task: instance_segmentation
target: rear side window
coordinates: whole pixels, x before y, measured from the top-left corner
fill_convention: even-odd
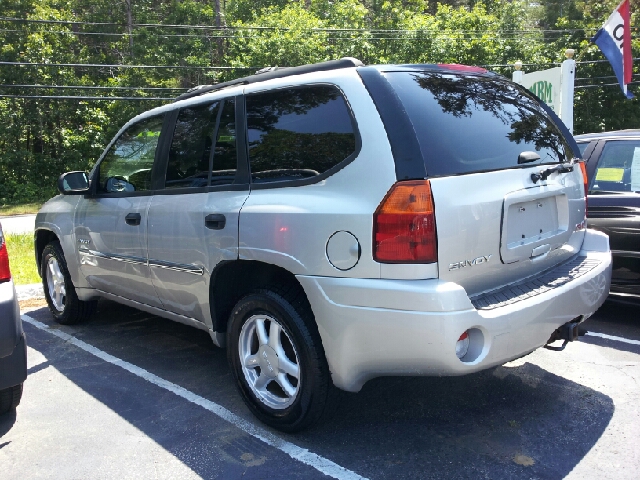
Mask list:
[[[591,185],[590,193],[605,192],[640,192],[640,140],[622,141],[608,141],[605,146],[600,157]]]
[[[127,128],[111,147],[99,165],[99,179],[98,192],[110,193],[144,191],[151,189],[151,171],[155,158],[155,154],[163,123],[163,116],[158,116],[145,119]]]
[[[170,149],[166,174],[165,188],[200,187],[208,186],[209,167],[216,121],[218,113],[219,101],[210,104],[180,109],[178,116]]]
[[[461,174],[540,164],[564,162],[572,158],[571,150],[560,131],[551,120],[535,98],[511,83],[498,78],[435,72],[386,72],[385,76],[399,97],[415,129],[429,176],[439,176]],[[533,151],[541,157],[539,161],[518,165],[518,156],[524,151]]]
[[[246,102],[249,154],[252,182],[260,183],[307,179],[320,175],[341,163],[356,151],[356,136],[350,111],[339,89],[333,86],[319,85],[283,89],[246,96]]]
[[[584,155],[584,153],[589,145],[589,143],[587,142],[585,143],[578,143],[578,147],[580,151],[581,155]]]

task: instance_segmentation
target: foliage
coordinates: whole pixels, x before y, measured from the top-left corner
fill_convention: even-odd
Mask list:
[[[520,59],[529,71],[547,68],[562,61],[567,48],[576,49],[576,60],[597,62],[579,64],[577,77],[582,79],[576,90],[574,121],[576,133],[636,127],[640,124],[639,99],[626,100],[620,92],[610,66],[590,39],[620,0],[542,0],[536,3],[519,0],[237,0],[117,0],[2,0],[2,17],[36,20],[74,21],[70,23],[35,23],[0,20],[0,61],[38,63],[31,66],[0,65],[2,94],[22,96],[0,98],[0,205],[40,201],[56,193],[56,177],[68,170],[89,170],[111,138],[130,117],[165,102],[152,100],[50,99],[46,96],[172,97],[189,87],[240,77],[266,66],[291,66],[350,56],[368,63],[461,63],[484,66],[509,77],[512,63]],[[167,65],[175,68],[145,68],[54,66],[46,64]],[[85,90],[52,88],[63,84],[90,88]],[[234,67],[231,71],[202,68],[222,65]],[[631,0],[632,13],[640,9],[640,0]],[[640,49],[639,39],[633,42],[635,53]],[[19,85],[42,85],[37,90]],[[174,25],[194,25],[190,28],[179,28]],[[632,22],[635,26],[638,14],[633,14]],[[582,88],[592,84],[598,88]]]
[[[12,234],[6,233],[5,237],[7,249],[9,255],[10,267],[13,280],[16,285],[32,284],[41,282],[37,269],[34,255],[33,238],[33,234]]]

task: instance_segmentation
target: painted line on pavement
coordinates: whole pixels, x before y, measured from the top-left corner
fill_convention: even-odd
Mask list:
[[[137,366],[111,355],[64,332],[51,328],[27,315],[21,315],[23,321],[39,329],[49,333],[105,361],[122,368],[151,383],[167,390],[211,412],[252,436],[290,456],[290,457],[314,468],[325,475],[341,480],[353,480],[365,478],[321,456],[287,441],[268,431],[243,419],[225,408],[186,389],[153,374]]]
[[[622,337],[608,335],[603,333],[591,332],[590,331],[585,334],[589,336],[599,337],[604,339],[616,341],[634,345],[640,345],[640,341],[636,340],[627,339]]]

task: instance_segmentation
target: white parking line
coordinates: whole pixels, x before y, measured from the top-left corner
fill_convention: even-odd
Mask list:
[[[367,479],[321,456],[287,441],[268,431],[245,420],[223,407],[188,390],[153,374],[143,369],[107,353],[68,334],[56,329],[51,329],[45,324],[38,321],[27,315],[22,315],[22,320],[67,342],[107,362],[120,367],[153,384],[169,391],[191,402],[204,408],[237,427],[246,433],[285,453],[294,459],[312,467],[326,475],[341,480]]]
[[[608,335],[606,334],[594,332],[587,332],[586,334],[587,336],[591,336],[603,338],[609,340],[617,341],[634,345],[640,345],[640,341],[636,340],[627,339],[622,337]]]

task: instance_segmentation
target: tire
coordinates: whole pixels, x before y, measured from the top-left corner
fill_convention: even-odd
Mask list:
[[[49,309],[57,322],[64,325],[76,324],[87,320],[95,310],[97,301],[83,301],[79,300],[69,274],[62,248],[58,242],[52,242],[45,246],[42,254],[41,271],[44,293]]]
[[[336,394],[336,389],[333,385],[314,317],[304,293],[296,289],[266,289],[256,291],[242,298],[232,310],[227,331],[227,353],[232,372],[243,399],[254,415],[269,426],[285,432],[295,432],[309,427],[320,419]]]
[[[20,402],[22,394],[23,386],[22,384],[16,386],[1,390],[0,391],[0,415],[16,409]]]

